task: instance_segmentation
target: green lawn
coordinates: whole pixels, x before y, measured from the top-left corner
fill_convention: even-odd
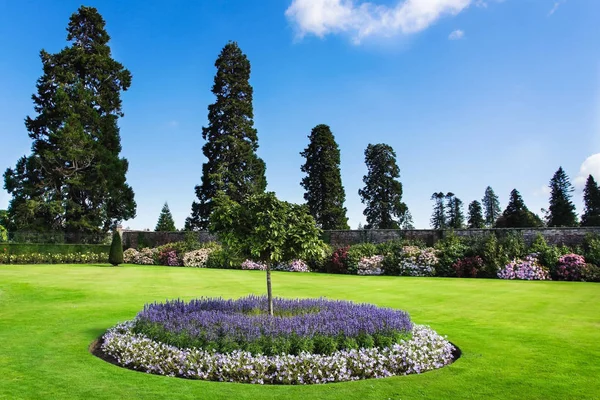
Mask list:
[[[314,386],[265,386],[195,381],[149,375],[116,367],[88,354],[88,345],[107,328],[120,321],[131,319],[145,303],[179,297],[186,299],[202,296],[237,297],[252,293],[261,295],[265,290],[265,274],[257,271],[207,270],[159,267],[52,266],[0,266],[0,398],[13,399],[227,399],[287,398],[292,399],[512,399],[600,399],[600,284],[553,282],[515,282],[495,280],[340,276],[320,274],[273,273],[274,294],[286,297],[304,297],[321,296],[365,302],[408,310],[414,322],[430,325],[460,347],[464,354],[457,362],[440,370],[412,376]]]

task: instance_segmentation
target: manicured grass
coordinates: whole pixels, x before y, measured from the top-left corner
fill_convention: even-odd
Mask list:
[[[265,386],[196,381],[149,375],[116,367],[88,354],[88,345],[108,327],[133,317],[146,302],[177,298],[189,299],[202,296],[236,297],[265,292],[265,273],[257,271],[207,270],[159,267],[57,266],[0,266],[0,398],[13,399],[154,399],[372,399],[599,399],[600,392],[600,285],[589,283],[549,282],[518,282],[494,280],[341,276],[317,274],[273,273],[274,294],[286,297],[326,297],[372,303],[407,310],[415,322],[430,325],[462,349],[463,357],[448,367],[420,375],[326,385],[302,386]]]

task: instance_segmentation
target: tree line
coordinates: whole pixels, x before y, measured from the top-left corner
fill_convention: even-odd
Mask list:
[[[97,233],[110,231],[121,221],[136,217],[136,205],[133,189],[125,182],[129,163],[122,157],[118,119],[122,117],[121,94],[131,86],[132,74],[112,57],[104,20],[95,8],[82,6],[71,16],[67,29],[68,46],[54,55],[41,50],[43,74],[37,81],[37,92],[32,97],[37,116],[26,118],[25,125],[32,142],[31,154],[20,159],[4,173],[4,188],[13,196],[0,222],[10,230]],[[258,155],[258,134],[253,121],[253,89],[249,82],[251,70],[250,62],[236,42],[228,42],[215,61],[216,72],[212,89],[216,101],[208,106],[208,125],[202,128],[203,153],[207,161],[203,164],[200,182],[195,188],[196,199],[191,206],[191,214],[186,220],[184,230],[206,230],[218,196],[225,195],[233,202],[240,203],[254,195],[266,193],[266,164]],[[305,208],[320,228],[328,230],[349,229],[340,169],[340,149],[329,126],[320,123],[310,131],[307,147],[300,153],[305,160],[300,169],[305,174],[300,183],[304,191]],[[364,153],[367,173],[363,178],[364,185],[358,192],[364,207],[365,229],[409,229],[413,227],[412,217],[407,205],[402,200],[403,190],[395,152],[391,146],[381,143],[368,145]],[[433,193],[434,208],[431,223],[434,228],[539,226],[544,222],[526,207],[518,191],[513,190],[508,207],[501,213],[497,196],[489,186],[482,201],[469,203],[467,222],[464,218],[462,201],[452,193]],[[561,167],[551,182],[552,196],[546,218],[548,226],[573,226],[578,223],[571,197],[572,187]],[[580,223],[585,226],[600,225],[600,192],[594,178],[589,176],[584,195],[586,208]],[[156,225],[156,231],[176,230],[173,219],[166,202]]]

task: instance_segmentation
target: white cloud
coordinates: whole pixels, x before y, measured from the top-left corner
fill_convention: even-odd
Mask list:
[[[592,175],[597,181],[600,180],[600,153],[589,156],[582,164],[580,170],[575,180],[575,187],[579,189],[583,188],[589,175]]]
[[[293,0],[285,13],[287,17],[296,28],[298,37],[301,38],[310,34],[322,37],[328,34],[348,33],[356,44],[365,38],[375,36],[389,37],[398,34],[413,34],[425,30],[439,19],[445,16],[454,16],[463,11],[471,5],[486,6],[486,2],[482,0],[406,0],[400,1],[394,6],[379,5],[369,2],[358,2],[354,0]]]
[[[464,31],[463,31],[459,29],[450,33],[449,37],[447,38],[450,40],[459,40],[463,38],[464,36]]]
[[[545,185],[534,191],[534,196],[539,196],[544,197],[548,196],[551,192],[550,187],[547,185]]]

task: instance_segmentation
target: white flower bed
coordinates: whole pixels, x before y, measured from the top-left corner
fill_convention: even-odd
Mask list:
[[[414,325],[411,339],[396,344],[389,348],[380,349],[376,348],[338,351],[330,355],[311,354],[266,356],[240,351],[224,354],[196,349],[182,349],[152,340],[146,336],[131,332],[132,321],[115,326],[106,332],[103,338],[102,350],[108,355],[114,357],[119,365],[153,374],[217,381],[242,382],[264,384],[313,384],[348,381],[420,373],[442,367],[452,362],[454,347],[444,338],[427,326]]]
[[[197,250],[188,252],[184,254],[183,261],[183,265],[186,267],[204,268],[208,260],[209,256],[214,250],[213,248],[204,248]]]

